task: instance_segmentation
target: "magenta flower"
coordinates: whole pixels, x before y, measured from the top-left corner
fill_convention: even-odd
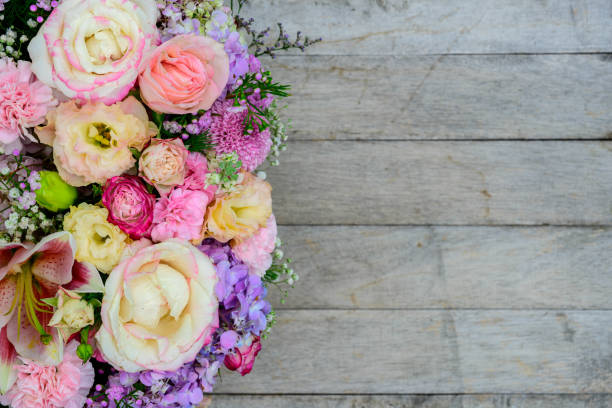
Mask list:
[[[235,353],[226,355],[224,363],[227,368],[232,371],[238,371],[243,377],[252,371],[255,359],[262,347],[258,336],[254,336],[252,343],[248,346],[244,345],[236,349]]]
[[[152,222],[153,222],[153,213],[155,202],[155,197],[147,191],[143,182],[136,176],[117,176],[109,179],[106,184],[102,199],[103,204],[109,211],[108,221],[117,226],[132,238],[136,240],[149,235]]]

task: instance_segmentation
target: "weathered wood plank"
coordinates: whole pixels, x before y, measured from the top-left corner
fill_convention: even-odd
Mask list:
[[[292,120],[292,137],[303,140],[368,139],[404,140],[411,139],[600,139],[612,136],[612,101],[609,96],[612,92],[612,58],[600,55],[511,55],[477,56],[454,55],[441,57],[350,57],[344,56],[280,57],[270,63],[276,79],[293,84],[293,96],[284,115]]]
[[[452,53],[512,53],[599,52],[612,50],[612,30],[609,23],[612,7],[608,0],[434,0],[319,0],[314,3],[308,0],[268,0],[253,2],[244,14],[255,18],[261,26],[272,25],[277,21],[284,22],[289,31],[301,30],[305,33],[323,37],[325,42],[308,51],[313,54],[388,55],[400,55]]]
[[[242,394],[258,393],[269,394],[410,394],[499,393],[611,393],[612,386],[612,312],[590,311],[364,311],[328,311],[324,310],[294,311],[279,311],[278,323],[249,376],[226,375],[216,389],[219,393]]]
[[[282,168],[269,171],[274,190],[275,210],[280,224],[301,225],[374,225],[378,224],[521,225],[545,224],[564,225],[612,225],[612,178],[608,177],[612,167],[612,142],[301,142],[294,142],[282,158]]]
[[[612,395],[607,394],[587,395],[569,395],[562,395],[428,395],[358,396],[268,396],[214,395],[212,408],[238,408],[250,406],[254,407],[277,408],[510,408],[606,408],[612,405]]]
[[[433,227],[427,228],[394,227],[281,227],[280,235],[285,245],[285,253],[294,259],[294,268],[303,277],[292,291],[286,304],[280,305],[277,290],[270,290],[272,303],[280,308],[397,308],[448,308],[523,309],[538,308],[561,309],[612,309],[612,275],[609,270],[612,263],[612,229],[570,228]]]

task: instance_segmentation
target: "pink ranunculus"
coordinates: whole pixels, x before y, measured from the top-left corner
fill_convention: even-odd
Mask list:
[[[208,165],[206,157],[202,154],[197,152],[190,152],[185,165],[185,178],[181,188],[191,190],[198,190],[206,193],[210,201],[212,201],[217,191],[218,187],[215,185],[211,185],[207,186],[206,180],[206,176],[208,172]]]
[[[210,200],[206,193],[200,191],[186,190],[179,188],[175,188],[168,197],[162,197],[155,203],[153,226],[151,233],[152,240],[156,242],[161,242],[171,238],[178,238],[186,240],[199,240],[203,224],[207,206]]]
[[[277,226],[274,214],[266,221],[266,226],[261,228],[252,236],[242,241],[233,243],[232,249],[234,254],[249,267],[249,272],[258,276],[263,277],[266,272],[270,267],[272,263],[272,257],[271,253],[274,251],[277,234]]]
[[[262,347],[260,341],[260,337],[255,336],[250,346],[245,345],[236,349],[234,353],[226,355],[224,363],[227,368],[232,371],[238,371],[243,377],[251,372],[256,358]]]
[[[145,149],[142,154],[139,161],[140,176],[142,177],[155,187],[161,195],[165,195],[175,186],[183,184],[185,176],[185,166],[189,153],[181,139],[160,139],[156,138],[151,140],[150,146]]]
[[[108,105],[122,100],[129,92],[136,81],[139,70],[144,62],[144,55],[159,42],[159,34],[156,27],[157,16],[159,12],[155,0],[62,0],[47,19],[28,46],[28,52],[32,59],[32,70],[42,82],[57,89],[69,98],[76,99],[80,102],[99,101]]]
[[[31,135],[27,133],[26,128],[33,127],[44,123],[48,109],[57,105],[57,100],[53,97],[51,88],[47,86],[35,78],[31,70],[31,63],[26,61],[20,61],[16,64],[9,59],[3,58],[0,62],[0,144],[6,153],[21,148],[20,136],[24,135],[34,141]]]
[[[222,92],[228,82],[229,74],[229,60],[223,45],[208,37],[189,34],[177,36],[164,43],[151,52],[139,74],[139,84],[142,97],[145,103],[152,109],[159,112],[177,114],[196,113],[201,110],[209,109]]]
[[[95,373],[91,362],[84,363],[76,356],[76,351],[79,341],[72,341],[65,346],[63,353],[64,357],[58,366],[48,365],[42,365],[23,358],[24,364],[17,366],[17,379],[15,385],[4,395],[0,399],[1,403],[16,408],[80,408],[84,406],[90,389],[94,382]]]
[[[137,240],[145,236],[149,235],[153,219],[153,213],[155,202],[155,197],[147,191],[145,186],[138,176],[117,176],[112,178],[107,181],[102,198],[102,203],[109,210],[108,221],[116,225],[132,238]]]

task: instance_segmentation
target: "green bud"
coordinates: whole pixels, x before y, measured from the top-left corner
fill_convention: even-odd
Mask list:
[[[93,354],[93,349],[91,345],[87,344],[80,344],[77,348],[76,353],[79,358],[85,363],[90,359]]]
[[[61,178],[57,172],[49,171],[40,171],[40,180],[41,188],[36,191],[36,200],[39,205],[51,211],[56,212],[67,209],[73,204],[77,197],[77,192],[76,188],[68,184]]]

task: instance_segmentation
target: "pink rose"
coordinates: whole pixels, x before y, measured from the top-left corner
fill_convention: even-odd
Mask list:
[[[271,253],[274,251],[277,234],[277,225],[273,214],[267,221],[266,226],[261,228],[252,236],[240,242],[235,242],[232,247],[233,253],[249,267],[249,272],[258,276],[263,277],[265,273],[270,267],[272,263],[272,257]]]
[[[164,43],[151,52],[139,74],[139,84],[143,101],[152,109],[159,112],[177,114],[196,113],[201,110],[209,109],[222,92],[228,82],[229,74],[229,60],[223,45],[208,37],[190,34],[177,36]]]
[[[32,70],[42,82],[57,89],[69,98],[81,101],[99,101],[109,105],[123,99],[133,86],[144,60],[145,53],[159,42],[159,34],[156,27],[158,9],[155,0],[62,0],[47,19],[29,45],[28,50],[32,60]]]
[[[210,201],[213,199],[217,190],[217,186],[213,185],[207,186],[206,180],[206,176],[208,172],[208,165],[206,157],[202,154],[197,152],[189,152],[185,167],[185,175],[184,182],[181,187],[184,189],[202,191],[207,194]]]
[[[16,64],[8,59],[0,59],[0,143],[6,152],[11,152],[15,149],[21,148],[20,135],[24,134],[34,139],[26,132],[25,128],[41,125],[44,121],[49,108],[56,106],[57,102],[53,97],[51,88],[36,79],[32,73],[30,62],[20,61]]]
[[[148,235],[153,219],[153,211],[155,203],[155,197],[147,191],[140,178],[136,176],[119,176],[111,178],[107,181],[102,198],[103,205],[109,210],[108,221],[116,225],[132,238],[136,240]]]
[[[188,156],[188,152],[181,139],[156,139],[151,140],[150,146],[143,151],[139,161],[140,175],[156,188],[162,195],[166,194],[175,186],[183,184],[185,176],[185,166]]]
[[[155,205],[153,222],[154,226],[151,232],[152,239],[156,242],[161,242],[173,238],[178,238],[186,240],[198,240],[200,237],[206,210],[209,200],[208,196],[202,191],[194,191],[178,188],[173,190],[169,196],[160,198]]]
[[[243,377],[252,371],[255,359],[262,347],[260,343],[260,337],[255,336],[250,346],[243,346],[236,349],[235,353],[226,355],[224,363],[227,368],[232,371],[238,371]]]

